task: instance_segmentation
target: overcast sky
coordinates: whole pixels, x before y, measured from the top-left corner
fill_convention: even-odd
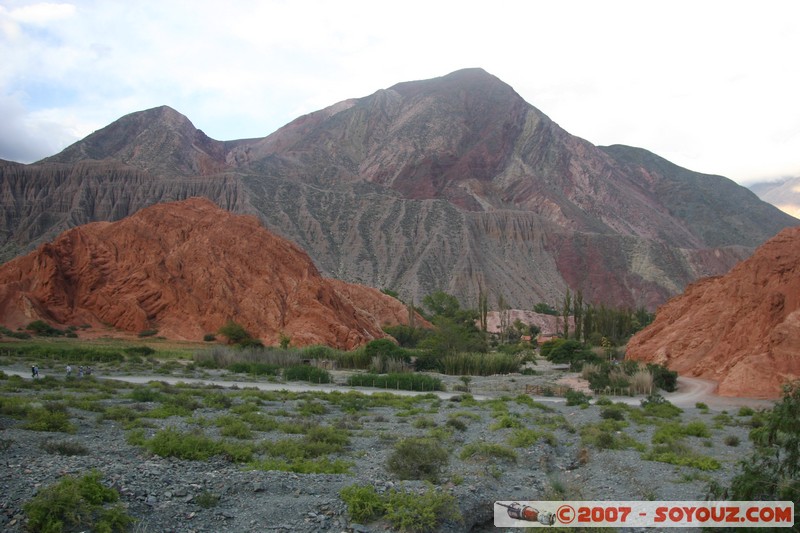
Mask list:
[[[481,67],[511,85],[525,99],[570,132],[600,146],[619,143],[643,147],[691,170],[724,175],[743,184],[800,174],[800,1],[637,0],[417,1],[208,1],[196,0],[43,2],[0,0],[0,158],[28,163],[52,154],[126,114],[165,104],[177,109],[213,139],[226,140],[265,136],[298,116],[348,98],[365,96],[399,82],[436,77],[465,67]]]

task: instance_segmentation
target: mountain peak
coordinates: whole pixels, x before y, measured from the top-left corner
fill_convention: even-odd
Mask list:
[[[224,167],[225,155],[223,143],[212,139],[196,128],[188,118],[171,107],[164,105],[123,116],[107,126],[70,146],[57,155],[47,158],[42,162],[74,163],[84,160],[114,159],[126,164],[149,170],[155,168],[164,170],[206,174],[218,172]]]

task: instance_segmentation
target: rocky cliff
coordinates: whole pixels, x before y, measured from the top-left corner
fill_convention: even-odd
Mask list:
[[[0,251],[6,259],[50,239],[66,228],[94,220],[117,220],[147,205],[202,195],[228,210],[258,216],[268,229],[302,246],[324,274],[349,281],[397,291],[406,301],[418,301],[437,289],[455,294],[465,306],[475,306],[480,291],[488,292],[492,303],[501,295],[513,307],[530,308],[536,301],[558,303],[567,289],[582,290],[586,301],[653,309],[700,277],[723,273],[779,230],[799,222],[756,197],[753,193],[720,176],[697,175],[644,150],[623,146],[597,147],[566,132],[502,81],[480,69],[466,69],[435,79],[401,83],[363,98],[347,100],[299,118],[265,138],[221,142],[208,138],[177,111],[162,107],[128,115],[52,157],[33,165],[0,164],[0,200],[7,211],[0,221]]]
[[[217,331],[227,320],[234,320],[268,344],[277,344],[281,333],[289,336],[293,345],[325,344],[347,350],[383,335],[381,325],[407,323],[409,313],[401,302],[370,288],[350,286],[323,278],[308,256],[295,245],[266,231],[255,217],[234,215],[201,198],[152,206],[118,222],[100,222],[79,226],[64,233],[52,242],[41,245],[36,251],[0,266],[0,323],[13,328],[40,318],[58,325],[104,325],[134,333],[153,328],[168,338],[200,340],[205,333]]]
[[[780,395],[782,382],[800,378],[800,226],[783,231],[756,250],[753,256],[739,264],[724,276],[707,278],[690,285],[682,295],[671,300],[659,309],[654,322],[631,339],[627,349],[627,358],[665,364],[678,373],[718,381],[718,393],[725,396],[776,397]]]

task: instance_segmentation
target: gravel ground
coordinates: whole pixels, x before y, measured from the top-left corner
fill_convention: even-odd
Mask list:
[[[114,420],[103,420],[97,411],[113,405],[147,409],[129,396],[134,385],[126,384],[108,398],[95,397],[93,411],[86,404],[68,407],[71,420],[77,427],[75,434],[51,433],[22,429],[23,421],[0,414],[0,439],[8,445],[0,461],[0,526],[5,531],[26,531],[26,518],[21,507],[41,489],[65,475],[79,475],[96,468],[104,482],[119,491],[122,502],[137,520],[133,531],[207,532],[218,531],[383,531],[392,529],[384,520],[362,525],[351,521],[338,491],[353,484],[374,486],[379,493],[393,490],[423,491],[424,482],[398,480],[387,471],[386,462],[398,438],[435,435],[450,452],[449,463],[436,488],[454,495],[463,520],[442,522],[439,531],[491,531],[494,500],[703,500],[708,482],[729,483],[738,461],[750,454],[748,417],[738,417],[734,409],[728,421],[719,412],[685,408],[680,421],[702,420],[710,431],[710,437],[685,437],[684,442],[695,452],[718,459],[721,469],[708,471],[643,460],[640,451],[600,449],[581,442],[581,428],[601,421],[599,405],[586,408],[550,401],[532,406],[513,400],[529,384],[553,383],[562,377],[558,369],[540,368],[541,375],[473,378],[470,391],[487,398],[504,396],[505,401],[487,400],[468,405],[456,400],[430,397],[416,404],[414,409],[372,405],[369,401],[354,414],[314,394],[326,413],[302,416],[298,412],[307,397],[260,400],[259,411],[280,420],[295,421],[301,418],[310,425],[331,425],[349,430],[350,443],[338,457],[354,463],[349,474],[307,474],[253,470],[217,456],[204,462],[160,457],[125,440],[130,433]],[[516,449],[517,462],[487,459],[480,461],[458,459],[465,444],[482,442],[506,445],[515,428],[491,429],[502,418],[503,411],[520,425],[553,436]],[[211,421],[229,410],[202,406],[186,417],[147,420],[146,438],[167,427],[188,431],[200,429],[210,437],[219,437],[219,429]],[[42,401],[91,394],[91,392],[35,391],[25,387],[10,387],[6,378],[2,397],[39,395]],[[86,455],[64,456],[41,448],[47,440],[78,442],[87,449]],[[631,423],[619,431],[650,448],[655,425]],[[244,381],[235,389],[213,389],[228,396],[235,407],[243,402]],[[468,424],[465,431],[446,432],[448,420],[456,416]],[[287,435],[274,431],[256,433],[247,442],[283,438]],[[200,506],[202,495],[219,497],[215,505]],[[444,378],[449,390],[461,382],[456,378]],[[724,443],[738,438],[736,447]]]

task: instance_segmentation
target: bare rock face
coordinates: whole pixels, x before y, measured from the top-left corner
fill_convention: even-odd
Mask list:
[[[628,345],[627,358],[665,364],[678,373],[718,381],[720,395],[750,397],[779,397],[783,382],[800,378],[800,226],[784,230],[759,248],[752,257],[740,263],[725,276],[704,279],[689,286],[683,294],[671,300],[659,309],[654,322],[632,338]]]
[[[227,320],[235,320],[267,344],[277,344],[281,333],[289,336],[293,345],[324,344],[347,350],[384,335],[380,325],[402,323],[409,316],[400,302],[373,289],[352,287],[323,278],[307,255],[295,245],[266,231],[254,217],[232,215],[204,199],[197,198],[149,207],[121,221],[88,224],[67,231],[51,243],[41,245],[35,252],[8,262],[0,268],[0,321],[8,326],[20,326],[39,318],[59,325],[108,325],[131,333],[157,328],[159,335],[179,339],[200,339],[205,333],[217,331]]]

